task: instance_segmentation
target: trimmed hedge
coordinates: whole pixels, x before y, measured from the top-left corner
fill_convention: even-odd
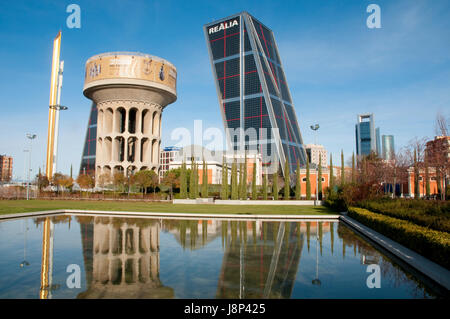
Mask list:
[[[348,212],[348,216],[360,222],[378,232],[401,244],[448,269],[450,269],[450,234],[445,232],[438,231],[414,224],[411,222],[387,216],[372,212],[363,208],[349,207]]]
[[[439,231],[450,232],[450,203],[431,201],[418,200],[386,199],[387,200],[369,201],[365,201],[358,203],[359,207],[367,209],[373,212],[396,218],[413,222],[413,223]]]

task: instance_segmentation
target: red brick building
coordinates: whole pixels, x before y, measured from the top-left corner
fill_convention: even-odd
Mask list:
[[[437,195],[439,192],[438,181],[442,193],[449,184],[450,174],[450,136],[436,136],[435,139],[427,142],[425,152],[425,162],[419,164],[419,182],[418,184],[419,190],[418,189],[419,197],[426,196],[426,175],[424,167],[426,164],[428,167],[428,176],[430,188],[430,195]],[[414,196],[416,192],[414,178],[415,180],[414,167],[410,167],[408,170],[408,188],[410,196]]]
[[[437,181],[435,168],[428,168],[428,175],[430,191],[430,195],[437,195],[438,193]],[[419,180],[418,187],[419,197],[426,196],[426,176],[425,169],[419,169]],[[415,187],[415,180],[414,167],[410,167],[408,170],[408,192],[413,198],[416,192]]]
[[[0,182],[7,182],[11,180],[12,178],[13,163],[13,159],[11,156],[1,155],[0,156]]]

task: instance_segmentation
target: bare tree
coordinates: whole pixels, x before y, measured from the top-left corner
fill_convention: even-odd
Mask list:
[[[105,187],[110,184],[111,184],[112,180],[111,179],[111,174],[106,172],[105,172],[101,174],[100,174],[98,178],[98,186],[103,189],[102,190],[103,198],[105,197]]]
[[[447,120],[441,112],[438,112],[436,116],[435,131],[435,132],[437,136],[448,136],[448,129],[449,125]]]
[[[414,163],[414,151],[416,151],[417,158],[417,162],[422,164],[425,158],[426,143],[428,139],[429,138],[425,137],[420,138],[416,137],[411,140],[410,140],[406,146],[403,150],[407,160],[409,161],[409,165],[412,166]]]

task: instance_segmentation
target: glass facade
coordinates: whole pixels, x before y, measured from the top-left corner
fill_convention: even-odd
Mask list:
[[[394,144],[394,136],[392,135],[383,135],[382,138],[382,153],[383,159],[388,160],[392,160],[394,155],[394,149],[395,151]]]
[[[95,176],[95,170],[96,148],[97,126],[97,107],[94,102],[91,107],[87,129],[85,139],[79,174],[87,174]]]
[[[369,155],[371,151],[371,140],[372,140],[370,132],[370,122],[362,122],[360,125],[360,134],[361,154],[364,155]]]
[[[263,165],[273,170],[277,168],[279,163],[283,171],[286,159],[290,164],[293,173],[298,161],[302,166],[306,164],[306,156],[295,110],[289,90],[274,37],[273,32],[256,19],[245,12],[213,22],[204,26],[204,30],[217,89],[219,102],[229,143],[234,150],[258,150],[263,156]]]
[[[380,156],[381,156],[381,150],[380,129],[375,127],[373,114],[358,114],[357,117],[357,123],[355,127],[356,147],[356,152],[358,156],[367,156],[372,152]]]

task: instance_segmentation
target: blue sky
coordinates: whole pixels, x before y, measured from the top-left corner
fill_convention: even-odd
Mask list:
[[[341,148],[348,159],[355,148],[354,126],[357,113],[372,112],[382,134],[394,134],[396,147],[401,147],[415,137],[433,137],[435,117],[438,111],[450,118],[450,1],[377,0],[260,1],[118,1],[24,1],[19,0],[0,2],[0,88],[0,153],[14,156],[14,177],[21,178],[24,172],[24,150],[28,144],[26,133],[34,133],[39,136],[33,143],[33,172],[44,165],[46,149],[50,74],[52,42],[58,31],[62,31],[61,59],[65,61],[64,77],[61,104],[69,106],[69,110],[61,114],[58,170],[67,174],[73,164],[74,174],[78,173],[90,105],[90,101],[82,95],[85,62],[91,55],[111,51],[137,51],[162,57],[173,63],[178,69],[178,100],[163,111],[162,146],[168,146],[176,142],[170,140],[170,132],[177,127],[193,128],[194,120],[203,119],[203,128],[223,126],[202,27],[206,23],[245,10],[256,17],[274,31],[287,79],[293,98],[304,143],[314,143],[314,136],[308,126],[320,123],[318,141],[331,151],[337,163]],[[366,27],[367,7],[372,2],[381,7],[381,29],[370,29]],[[81,29],[68,29],[66,7],[73,2],[81,7]]]

